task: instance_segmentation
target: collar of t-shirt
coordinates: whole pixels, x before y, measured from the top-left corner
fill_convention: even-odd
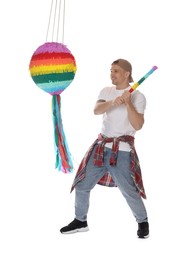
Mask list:
[[[127,88],[123,89],[116,89],[116,86],[115,89],[117,91],[121,91],[119,92],[123,91],[128,90],[131,88],[130,84]]]

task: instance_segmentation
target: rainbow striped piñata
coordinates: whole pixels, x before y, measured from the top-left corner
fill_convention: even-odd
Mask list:
[[[55,42],[46,42],[46,43],[37,48],[37,50],[33,54],[29,66],[30,73],[33,80],[38,87],[44,91],[52,95],[52,109],[54,129],[54,133],[56,156],[56,163],[55,167],[64,172],[71,172],[73,169],[72,159],[70,158],[70,154],[69,150],[65,136],[62,124],[60,108],[61,108],[61,101],[60,94],[70,85],[74,78],[77,69],[75,59],[68,48],[64,44]]]
[[[60,94],[64,89],[68,87],[73,80],[76,72],[76,63],[74,57],[66,46],[60,43],[51,42],[47,42],[39,47],[32,56],[29,67],[31,76],[36,85],[43,90],[53,95]]]

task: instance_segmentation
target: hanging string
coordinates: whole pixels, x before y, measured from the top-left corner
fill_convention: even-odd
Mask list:
[[[59,2],[59,6],[58,10],[59,8],[58,14],[58,18],[57,31],[57,41],[58,43],[58,39],[60,24],[60,20],[61,6],[61,0]]]
[[[57,6],[58,0],[56,0],[55,8],[54,15],[53,29],[52,32],[52,43],[54,40],[54,34],[55,26],[56,16]]]
[[[50,12],[48,24],[46,38],[46,43],[48,40],[48,36],[50,27],[51,19],[52,12],[53,6],[53,0],[52,0],[50,10]]]
[[[53,43],[53,41],[59,42],[60,25],[61,7],[61,0],[55,0],[55,4],[53,0],[52,0],[50,10],[48,25],[47,30],[46,38],[46,42],[48,41],[50,29],[51,29],[50,27],[52,27],[52,36],[51,38]],[[63,0],[63,26],[62,39],[62,43],[64,42],[64,38],[65,24],[65,0]],[[51,20],[53,20],[52,23],[51,25]],[[56,36],[55,34],[56,32]]]
[[[62,1],[64,1],[63,8],[63,30],[62,39],[62,43],[64,43],[64,39],[65,25],[65,0]]]

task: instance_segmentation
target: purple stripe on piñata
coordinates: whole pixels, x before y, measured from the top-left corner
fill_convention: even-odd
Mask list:
[[[59,90],[61,91],[48,92],[49,94],[54,95],[59,95],[65,90]]]
[[[39,47],[38,48],[34,53],[34,54],[45,53],[47,52],[52,53],[52,52],[59,53],[63,52],[66,53],[70,53],[69,49],[64,45],[60,43],[52,42],[48,42],[43,45]]]

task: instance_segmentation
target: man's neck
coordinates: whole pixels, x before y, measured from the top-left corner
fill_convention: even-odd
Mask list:
[[[116,85],[116,89],[119,90],[125,89],[129,87],[130,86],[129,83],[124,83]]]

